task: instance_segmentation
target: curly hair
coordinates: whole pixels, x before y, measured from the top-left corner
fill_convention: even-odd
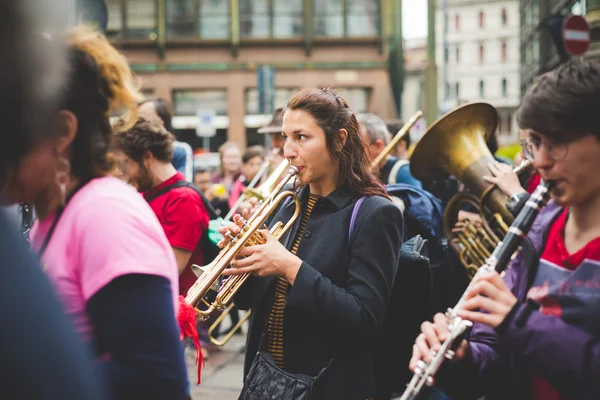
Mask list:
[[[110,115],[119,109],[127,111],[120,129],[126,129],[135,123],[137,112],[137,104],[141,96],[135,87],[130,69],[126,59],[108,41],[101,33],[83,25],[68,31],[67,37],[70,71],[67,85],[62,98],[61,109],[69,110],[76,116],[78,123],[77,133],[72,144],[71,159],[72,174],[82,180],[87,180],[110,173],[114,167],[114,161],[109,154],[113,131],[109,121]]]
[[[173,144],[175,140],[174,136],[165,128],[161,120],[157,116],[147,113],[140,113],[137,120],[132,127],[127,130],[121,130],[115,133],[113,140],[113,149],[121,151],[136,162],[141,162],[147,151],[150,151],[155,158],[163,162],[170,162],[173,154]],[[126,121],[120,120],[115,126],[120,127],[125,125]]]
[[[288,101],[287,110],[302,110],[308,113],[325,133],[327,149],[333,160],[339,163],[340,182],[348,187],[351,193],[358,196],[365,195],[376,195],[389,198],[383,187],[379,182],[370,163],[365,142],[362,138],[359,129],[359,124],[355,115],[349,107],[347,102],[332,88],[325,87],[320,89],[305,89],[294,93]],[[340,133],[343,128],[348,132],[347,140],[344,142]]]

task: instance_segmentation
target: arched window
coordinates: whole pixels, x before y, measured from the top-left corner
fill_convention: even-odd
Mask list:
[[[502,41],[501,46],[501,60],[503,63],[507,61],[507,45],[506,41]]]
[[[460,16],[457,14],[456,13],[455,20],[455,30],[458,31],[460,30]]]
[[[502,22],[502,26],[506,26],[507,24],[507,12],[506,8],[504,8],[502,9],[501,18]]]
[[[480,80],[479,85],[479,93],[481,98],[484,98],[485,94],[485,90],[484,81],[482,80]]]
[[[484,49],[484,45],[482,44],[480,44],[479,49],[479,60],[480,64],[483,64],[484,62],[484,54],[485,50]]]
[[[484,18],[485,20],[484,12],[482,11],[480,11],[479,16],[479,26],[480,28],[484,28]]]
[[[508,79],[504,78],[503,77],[501,85],[502,91],[502,95],[503,97],[507,97],[508,93],[507,80]]]

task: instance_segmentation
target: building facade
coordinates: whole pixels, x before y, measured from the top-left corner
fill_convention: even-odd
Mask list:
[[[123,52],[140,79],[144,93],[170,100],[174,111],[173,124],[179,138],[201,148],[202,140],[195,135],[196,113],[198,109],[215,111],[216,136],[210,139],[210,150],[214,151],[228,139],[242,146],[265,143],[263,136],[256,133],[257,128],[269,120],[270,116],[260,112],[256,68],[262,65],[274,67],[275,107],[283,106],[292,92],[300,88],[330,85],[338,88],[341,95],[346,98],[355,112],[374,112],[387,119],[397,117],[388,68],[388,51],[395,27],[394,19],[401,14],[393,0],[108,0],[109,13],[108,36]]]
[[[587,58],[598,60],[600,61],[600,0],[586,0],[584,4],[585,4],[585,17],[590,27],[590,47],[586,55]]]
[[[519,0],[438,0],[436,15],[436,57],[438,69],[438,96],[443,114],[460,104],[472,101],[486,101],[496,107],[500,116],[497,132],[500,144],[509,144],[518,142],[518,131],[513,117],[520,102],[520,84],[519,67],[520,63],[519,40]]]
[[[521,93],[524,94],[527,89],[533,82],[536,77],[543,73],[551,70],[570,59],[569,55],[565,52],[561,36],[565,16],[573,13],[581,15],[585,14],[585,0],[520,0],[521,18],[521,74]]]

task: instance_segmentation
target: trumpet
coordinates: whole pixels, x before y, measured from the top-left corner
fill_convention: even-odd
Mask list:
[[[508,230],[507,233],[484,263],[477,271],[475,276],[486,274],[496,271],[500,274],[507,268],[512,256],[519,248],[526,236],[539,212],[547,204],[554,182],[540,183]],[[415,400],[425,386],[433,386],[435,375],[442,365],[445,359],[453,359],[455,346],[461,341],[467,332],[473,325],[471,321],[464,320],[457,316],[455,310],[462,306],[466,300],[466,295],[472,287],[472,281],[454,308],[448,310],[446,314],[449,320],[448,328],[449,332],[448,337],[441,346],[439,350],[433,354],[433,360],[429,363],[419,360],[414,374],[400,400]]]
[[[235,235],[227,233],[228,243],[211,263],[203,267],[192,266],[196,271],[201,270],[200,276],[188,291],[185,302],[193,307],[201,320],[205,320],[216,310],[223,310],[231,303],[234,295],[248,278],[250,274],[234,275],[227,278],[219,285],[223,271],[228,268],[232,261],[238,257],[238,253],[245,247],[266,243],[265,237],[259,231],[274,211],[289,198],[294,202],[295,211],[292,217],[285,225],[280,221],[273,226],[270,231],[275,238],[280,239],[291,227],[299,216],[301,208],[299,198],[295,192],[288,190],[279,193],[291,178],[297,175],[298,169],[294,166],[290,166],[286,175],[278,184],[268,198],[267,197],[249,220],[242,220],[242,226],[240,232]],[[205,298],[211,289],[217,291],[216,299],[210,302]]]
[[[414,125],[423,114],[422,110],[418,110],[410,119],[396,134],[377,157],[373,160],[371,166],[374,168],[378,167],[381,162],[392,152],[397,145],[400,140],[407,134],[408,134],[413,125]]]

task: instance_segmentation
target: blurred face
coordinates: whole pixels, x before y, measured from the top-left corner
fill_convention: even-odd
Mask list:
[[[584,205],[600,196],[600,180],[597,175],[600,170],[600,142],[595,136],[589,135],[564,144],[558,143],[545,135],[529,130],[527,133],[533,144],[534,165],[544,181],[551,180],[557,182],[551,194],[552,199],[561,206],[573,206]]]
[[[269,134],[271,138],[271,150],[278,150],[283,153],[284,144],[285,146],[285,141],[280,132],[272,132],[274,133],[269,133]]]
[[[209,188],[210,188],[211,184],[211,175],[209,171],[205,171],[205,172],[196,173],[194,177],[194,183],[202,193],[206,193]]]
[[[7,204],[11,204],[22,202],[33,203],[49,188],[55,184],[55,170],[57,163],[57,158],[54,141],[48,140],[42,143],[27,153],[16,168],[8,172],[7,178],[0,188],[0,199]]]
[[[141,162],[137,162],[129,157],[124,153],[118,150],[115,154],[120,175],[124,180],[133,186],[140,192],[145,192],[149,190],[153,187],[153,181],[149,166],[145,165],[147,161],[145,159]]]
[[[247,180],[251,181],[256,175],[259,171],[261,167],[264,160],[260,157],[256,156],[251,159],[245,164],[243,164],[241,172],[245,176]]]
[[[373,160],[380,154],[383,149],[383,142],[380,140],[376,140],[372,143],[367,133],[366,129],[364,125],[360,124],[360,133],[365,144],[366,144],[370,159]]]
[[[301,169],[296,178],[303,184],[321,184],[327,182],[336,182],[339,168],[338,163],[333,160],[327,148],[325,133],[311,116],[303,110],[287,110],[284,115],[283,121],[282,134],[285,141],[284,154],[291,164]]]
[[[241,165],[241,152],[236,148],[232,147],[228,148],[224,151],[222,161],[224,170],[230,173],[236,173],[240,171]]]

